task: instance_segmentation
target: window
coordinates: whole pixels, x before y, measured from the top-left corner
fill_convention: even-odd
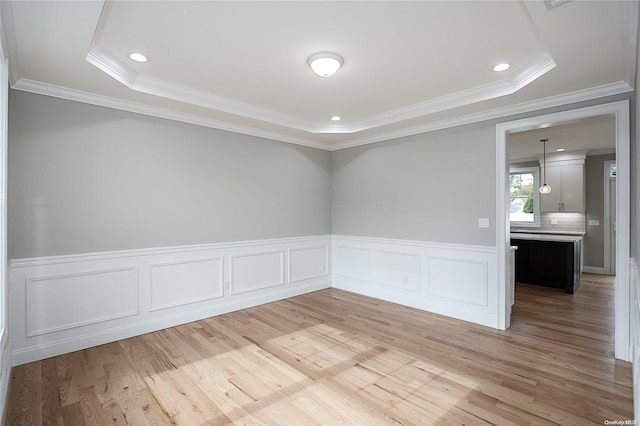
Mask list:
[[[614,163],[609,165],[609,177],[612,178],[616,178],[617,174],[617,165]]]
[[[511,223],[517,226],[533,226],[538,227],[540,222],[540,201],[538,189],[539,185],[539,167],[528,167],[526,168],[515,168],[511,169],[509,177],[510,189],[510,208],[509,219]]]

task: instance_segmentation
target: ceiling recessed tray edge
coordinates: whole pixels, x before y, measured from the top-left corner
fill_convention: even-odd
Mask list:
[[[290,115],[237,100],[140,74],[106,49],[99,45],[110,15],[111,2],[106,1],[100,15],[86,59],[92,65],[132,90],[207,108],[213,110],[228,113],[314,134],[350,134],[427,115],[512,94],[534,81],[556,67],[555,62],[544,46],[542,52],[530,62],[511,74],[512,78],[507,78],[494,82],[388,111],[351,123],[312,122]],[[532,31],[537,32],[530,20]]]

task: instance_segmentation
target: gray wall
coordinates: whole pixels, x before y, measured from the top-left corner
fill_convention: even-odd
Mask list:
[[[399,140],[332,152],[332,225],[334,234],[392,238],[491,246],[495,245],[496,190],[495,185],[495,123],[467,126],[403,138]],[[478,220],[482,217],[490,219],[490,229],[478,229]]]
[[[258,239],[331,234],[330,201],[330,152],[277,142],[17,91],[10,91],[10,101],[8,186],[8,255],[12,258]]]
[[[615,160],[615,154],[606,155],[589,156],[586,158],[585,173],[585,202],[587,219],[586,234],[584,240],[584,265],[594,267],[604,267],[604,230],[606,225],[604,222],[604,161],[611,160]],[[600,226],[588,226],[588,220],[600,220]]]

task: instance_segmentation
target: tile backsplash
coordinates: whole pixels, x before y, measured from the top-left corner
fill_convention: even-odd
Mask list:
[[[525,232],[529,231],[536,232],[551,232],[555,233],[560,232],[569,232],[573,233],[578,232],[586,232],[586,217],[585,213],[574,213],[552,212],[542,213],[540,219],[540,228],[511,226],[511,231],[518,231]]]

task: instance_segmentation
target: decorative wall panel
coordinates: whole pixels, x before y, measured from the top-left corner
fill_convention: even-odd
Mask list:
[[[284,284],[284,252],[281,250],[231,256],[231,294],[237,294],[266,288]]]
[[[137,267],[129,268],[63,275],[28,278],[26,282],[26,320],[28,337],[101,322],[138,314],[138,280]]]
[[[220,256],[216,258],[160,264],[150,266],[150,283],[151,287],[150,296],[150,311],[157,310],[217,298],[223,296],[223,260]]]
[[[10,264],[11,352],[13,366],[197,320],[330,287],[330,236],[313,236],[141,250],[132,250],[11,260]]]
[[[320,277],[328,275],[329,265],[329,246],[320,246],[316,247],[295,249],[289,249],[289,278],[290,282],[296,282]]]

